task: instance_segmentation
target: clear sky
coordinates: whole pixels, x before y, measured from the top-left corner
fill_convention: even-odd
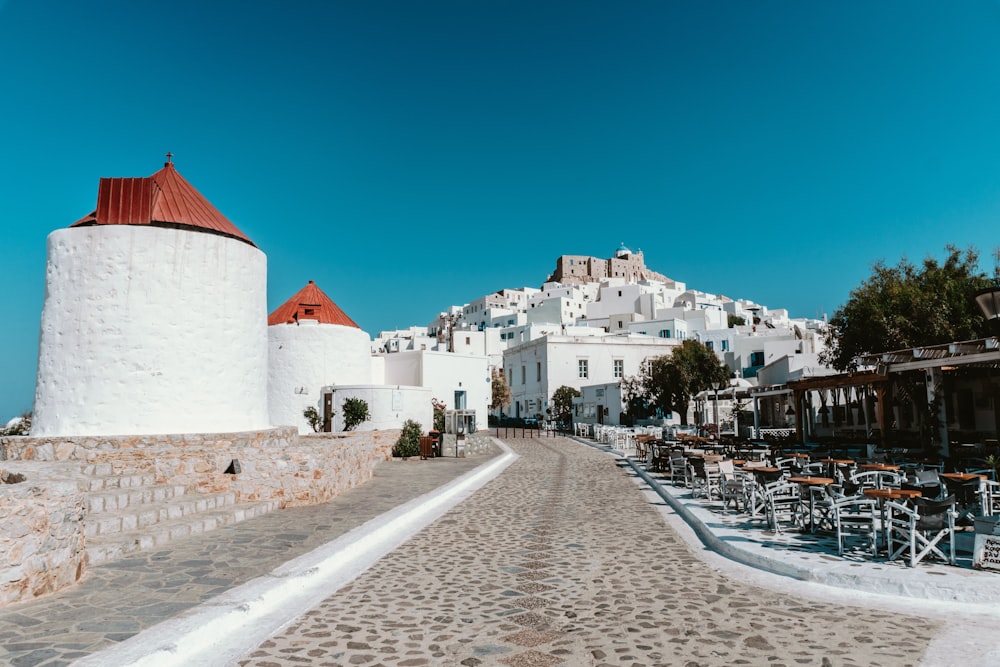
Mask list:
[[[993,252],[1000,208],[1000,4],[996,0],[959,2],[729,2],[433,1],[270,1],[0,0],[0,240],[4,258],[0,266],[0,420],[31,407],[44,284],[45,236],[93,210],[100,176],[150,176],[172,151],[177,169],[267,254],[269,311],[313,279],[367,332],[428,323],[438,311],[504,287],[540,286],[561,254],[611,255],[620,242],[644,251],[648,266],[696,289],[749,299],[805,317],[833,313],[878,259],[941,257],[946,243]]]

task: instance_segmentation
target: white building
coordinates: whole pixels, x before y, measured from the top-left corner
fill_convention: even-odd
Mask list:
[[[486,428],[488,406],[491,400],[492,388],[487,356],[477,354],[461,354],[442,351],[421,351],[417,350],[382,355],[381,360],[384,365],[384,385],[418,386],[430,390],[431,397],[445,403],[448,409],[476,410],[477,428]],[[426,431],[431,428],[431,404],[428,398],[426,418],[420,422]]]
[[[49,237],[32,436],[152,434],[257,430],[269,426],[267,402],[266,256],[175,170],[171,162],[148,178],[101,178],[96,210],[67,229],[56,230]]]
[[[533,417],[538,414],[546,416],[554,391],[564,385],[579,389],[584,386],[617,382],[623,377],[638,375],[641,362],[648,357],[670,354],[680,341],[669,339],[657,339],[641,336],[567,336],[551,334],[522,344],[507,350],[504,355],[504,367],[511,392],[511,405],[504,413],[516,417]]]
[[[325,405],[323,388],[334,385],[367,385],[372,382],[371,343],[369,336],[328,297],[312,280],[301,290],[272,312],[268,318],[268,397],[270,421],[272,425],[295,425],[301,434],[313,431],[302,412],[308,407],[314,407],[324,417],[331,411],[342,412],[337,405]]]

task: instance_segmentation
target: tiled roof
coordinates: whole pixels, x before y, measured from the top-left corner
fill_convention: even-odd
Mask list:
[[[162,169],[148,178],[101,178],[96,210],[75,223],[70,227],[111,224],[128,225],[156,225],[191,229],[224,235],[254,245],[252,241],[248,238],[178,173],[172,162],[167,162]]]
[[[358,325],[352,320],[310,279],[307,285],[282,305],[273,311],[268,318],[268,326],[295,322],[302,320],[315,320],[321,323],[348,326],[360,329]]]

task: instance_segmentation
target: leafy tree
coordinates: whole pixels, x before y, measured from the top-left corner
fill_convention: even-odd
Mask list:
[[[866,354],[979,338],[988,335],[987,324],[974,303],[973,296],[976,291],[989,286],[991,281],[978,267],[978,253],[972,248],[962,251],[948,244],[946,259],[941,263],[929,256],[918,267],[904,258],[895,266],[887,266],[882,260],[874,264],[871,276],[852,291],[847,302],[836,311],[825,333],[827,348],[822,360],[842,371],[856,368],[855,357]]]
[[[393,448],[392,456],[406,458],[413,456],[418,456],[420,452],[419,445],[419,439],[422,432],[422,426],[410,418],[403,424],[400,435]]]
[[[732,314],[728,314],[728,328],[732,328],[736,326],[741,326],[746,324],[746,318]]]
[[[507,378],[502,369],[496,368],[492,371],[491,383],[492,395],[490,408],[499,410],[501,415],[504,407],[509,406],[511,402],[511,391],[507,382]]]
[[[620,383],[622,398],[625,405],[625,413],[630,422],[650,416],[652,411],[649,406],[644,387],[642,377],[638,375],[637,376],[623,377]]]
[[[318,432],[321,430],[323,423],[323,418],[319,413],[315,406],[309,406],[303,410],[303,415],[314,432]]]
[[[344,431],[351,431],[357,426],[370,418],[369,407],[366,401],[357,397],[352,397],[345,400],[342,407],[344,416]]]
[[[664,413],[677,411],[680,415],[682,424],[687,424],[687,413],[691,398],[694,394],[712,387],[713,383],[727,381],[730,375],[726,366],[720,362],[714,352],[699,341],[688,339],[674,349],[672,354],[648,358],[641,364],[639,377],[642,395],[648,406],[657,408]]]
[[[556,389],[552,397],[554,417],[558,420],[566,422],[571,421],[572,413],[572,399],[581,396],[581,392],[573,387],[563,385]]]

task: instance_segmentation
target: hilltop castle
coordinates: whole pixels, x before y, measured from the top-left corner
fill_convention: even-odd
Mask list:
[[[612,258],[604,259],[590,256],[570,255],[562,255],[557,259],[555,271],[548,277],[547,282],[557,282],[565,285],[597,282],[609,278],[623,278],[628,281],[635,282],[646,280],[658,281],[669,285],[675,281],[649,269],[645,265],[642,250],[634,252],[622,243]]]

